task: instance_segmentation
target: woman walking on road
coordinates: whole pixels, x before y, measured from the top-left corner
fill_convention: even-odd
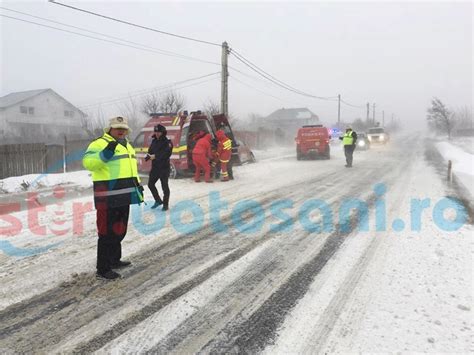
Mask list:
[[[163,204],[162,210],[164,211],[168,210],[169,206],[170,191],[168,183],[170,172],[170,158],[173,148],[173,144],[166,136],[167,132],[165,126],[158,124],[154,128],[153,140],[148,150],[148,154],[145,158],[145,161],[152,160],[152,167],[149,176],[148,186],[154,198],[155,202],[151,208],[154,209]],[[163,201],[160,197],[156,186],[157,180],[160,180],[163,193]]]

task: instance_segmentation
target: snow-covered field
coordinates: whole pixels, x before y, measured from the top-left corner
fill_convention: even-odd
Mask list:
[[[474,137],[453,137],[450,141],[450,143],[462,149],[466,152],[472,154],[474,154]]]
[[[80,188],[86,188],[92,186],[90,175],[88,171],[79,171],[75,172],[71,172],[60,174],[32,174],[21,176],[11,177],[0,180],[0,193],[15,193],[27,191],[36,191],[47,188],[50,188],[54,186],[68,185]]]
[[[281,148],[255,152],[258,163],[235,167],[235,180],[227,183],[197,184],[190,179],[172,180],[170,212],[150,211],[150,204],[133,209],[129,231],[123,243],[124,257],[133,261],[133,267],[123,270],[121,280],[108,283],[95,280],[94,273],[96,250],[95,214],[91,204],[91,196],[62,200],[39,209],[9,214],[22,225],[1,219],[0,290],[4,296],[0,301],[0,348],[7,352],[83,352],[116,353],[135,352],[216,353],[401,352],[436,352],[465,353],[474,351],[472,326],[472,225],[464,221],[453,231],[442,230],[453,225],[452,219],[461,208],[446,197],[455,196],[456,192],[425,158],[423,142],[416,139],[413,147],[398,143],[395,137],[390,145],[355,154],[354,169],[345,168],[341,147],[334,144],[331,160],[296,161],[293,148]],[[334,216],[339,216],[343,203],[355,198],[368,202],[368,230],[359,230],[353,221],[346,232],[341,232],[341,221],[334,218],[334,228],[320,233],[310,228],[324,217],[316,210],[305,213],[317,200],[327,203]],[[412,199],[424,200],[419,224],[413,213]],[[192,211],[202,211],[203,222],[193,225]],[[434,213],[443,202],[452,207]],[[218,214],[214,210],[217,199],[223,204]],[[218,216],[224,229],[216,232]],[[177,211],[183,210],[180,220]]]
[[[465,140],[461,146],[459,140],[457,145],[450,141],[440,142],[435,145],[446,162],[451,160],[452,164],[452,172],[458,180],[470,194],[470,198],[474,198],[474,152],[469,154],[470,149],[468,140]]]

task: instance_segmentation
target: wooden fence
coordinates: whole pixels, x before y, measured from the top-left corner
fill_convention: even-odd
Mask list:
[[[16,144],[14,145],[6,145],[0,146],[0,178],[23,175],[27,174],[40,173],[44,171],[46,164],[45,160],[46,158],[46,146],[43,144]]]
[[[28,174],[59,173],[63,172],[64,168],[68,171],[75,171],[83,169],[82,164],[82,156],[89,142],[84,140],[66,141],[65,145],[53,144],[47,145],[42,143],[26,144],[18,144],[0,145],[0,180],[12,176],[19,176]]]

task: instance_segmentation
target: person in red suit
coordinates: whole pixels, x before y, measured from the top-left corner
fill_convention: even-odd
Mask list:
[[[228,165],[230,161],[232,153],[232,141],[225,134],[224,130],[218,130],[216,134],[217,140],[218,138],[217,154],[220,164],[220,177],[221,181],[229,181]]]
[[[211,142],[212,138],[211,134],[207,134],[198,140],[193,150],[192,154],[193,158],[193,162],[195,166],[195,173],[194,178],[195,182],[200,182],[201,169],[204,173],[205,181],[209,183],[213,182],[210,176],[211,169],[209,161],[212,159]]]

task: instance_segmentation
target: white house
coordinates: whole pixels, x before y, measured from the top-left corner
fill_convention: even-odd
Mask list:
[[[2,142],[15,143],[21,143],[25,142],[34,143],[49,143],[64,139],[64,135],[69,139],[80,139],[86,137],[84,130],[81,127],[81,122],[87,115],[77,108],[61,96],[51,89],[42,89],[11,93],[0,98],[0,139]]]
[[[269,130],[273,130],[277,141],[281,143],[294,143],[294,139],[297,133],[298,129],[304,125],[319,124],[319,117],[307,108],[282,108],[275,111],[266,117],[262,118],[259,123],[259,126]]]

